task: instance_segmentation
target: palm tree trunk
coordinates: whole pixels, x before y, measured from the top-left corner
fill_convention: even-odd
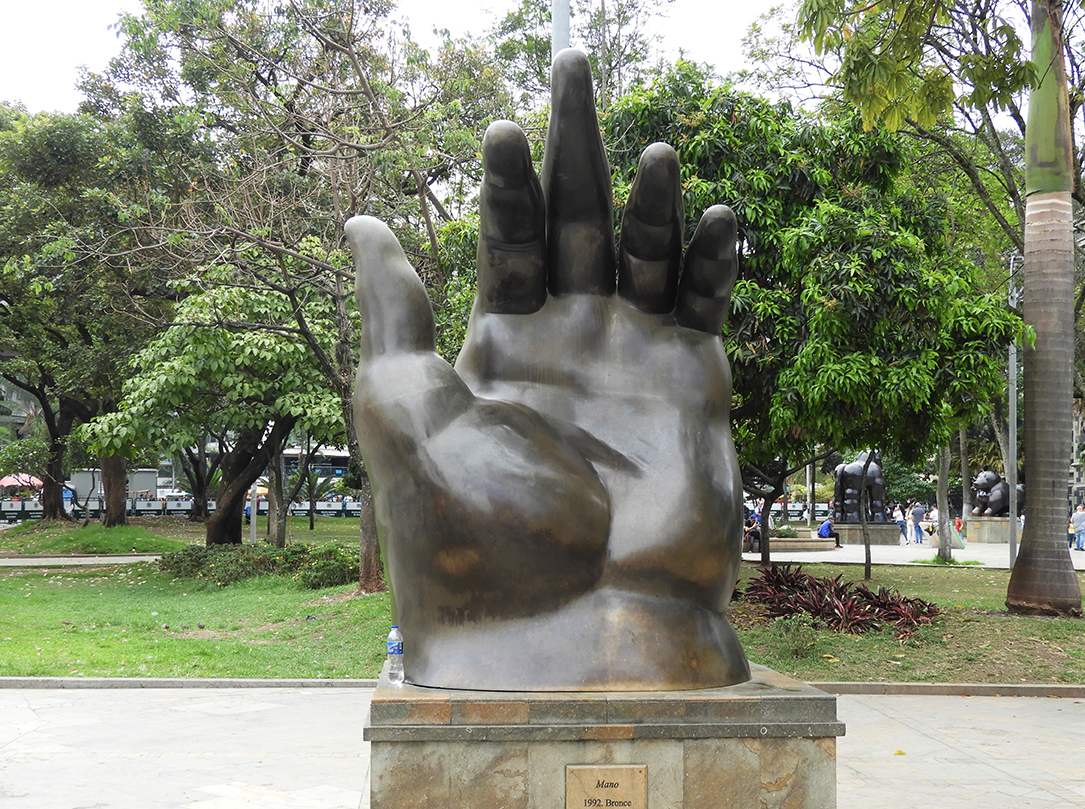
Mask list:
[[[1034,194],[1027,200],[1024,302],[1025,321],[1036,331],[1035,345],[1024,349],[1024,389],[1025,523],[1019,554],[1009,584],[1006,603],[1012,613],[1081,615],[1081,592],[1066,543],[1069,471],[1071,452],[1072,365],[1074,346],[1073,315],[1073,250],[1070,193]]]
[[[1026,523],[1018,556],[1008,587],[1006,605],[1012,613],[1081,615],[1081,592],[1066,543],[1069,471],[1072,437],[1072,393],[1074,334],[1073,308],[1074,254],[1071,191],[1073,187],[1069,107],[1062,41],[1061,0],[1032,0],[1032,61],[1036,64],[1038,77],[1031,91],[1028,124],[1026,130],[1026,206],[1023,319],[1035,330],[1035,344],[1024,347],[1024,428]]]

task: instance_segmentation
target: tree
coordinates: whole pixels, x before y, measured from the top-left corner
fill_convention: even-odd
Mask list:
[[[1072,204],[1075,171],[1070,124],[1072,112],[1067,91],[1061,0],[1037,0],[1031,5],[1032,59],[1026,63],[1013,23],[1002,13],[975,14],[976,8],[933,0],[916,4],[886,3],[875,7],[824,0],[805,0],[799,17],[804,31],[818,49],[840,49],[844,56],[836,77],[846,98],[862,110],[865,124],[898,127],[910,117],[920,128],[932,125],[958,95],[953,81],[960,79],[967,108],[982,114],[990,101],[1014,115],[1025,136],[1024,276],[1025,319],[1036,339],[1025,352],[1025,425],[1026,525],[1021,552],[1008,589],[1007,606],[1014,611],[1081,615],[1081,591],[1065,544],[1066,492],[1071,436],[1070,412],[1073,372],[1074,255]],[[947,35],[969,28],[984,31],[986,49],[941,48]],[[1031,88],[1027,127],[1014,103],[1013,94],[1030,82]]]
[[[1030,94],[1029,121],[1026,133],[1026,202],[1024,308],[1026,321],[1034,331],[1036,342],[1024,350],[1026,521],[1020,552],[1010,579],[1006,603],[1011,612],[1082,615],[1080,586],[1065,543],[1068,465],[1071,456],[1074,330],[1074,253],[1072,201],[1073,169],[1069,103],[1063,54],[1061,4],[1058,0],[1034,0],[1032,7],[1033,60],[1038,71]]]
[[[211,434],[224,451],[219,462],[221,477],[216,498],[216,509],[206,522],[207,545],[236,544],[242,542],[242,515],[249,488],[264,471],[297,425],[329,441],[342,419],[335,395],[293,323],[292,302],[284,296],[259,290],[219,287],[187,298],[178,307],[174,323],[135,358],[137,373],[128,380],[118,411],[99,417],[85,432],[100,450],[124,453],[143,443],[170,453],[194,446]],[[312,306],[308,315],[327,340],[332,319]]]
[[[643,0],[579,0],[571,10],[571,45],[582,48],[589,56],[599,107],[604,110],[615,100],[650,77],[655,67],[652,62],[653,49],[659,39],[659,35],[650,33],[652,20],[666,15],[667,7],[674,1],[650,2]],[[518,6],[504,15],[490,30],[488,37],[511,85],[520,92],[520,106],[529,109],[541,102],[549,89],[551,54],[551,0],[522,0]]]
[[[114,406],[129,354],[141,345],[170,304],[162,282],[136,252],[132,240],[109,244],[133,209],[158,209],[160,192],[182,168],[155,159],[126,120],[100,121],[81,115],[40,114],[31,117],[0,109],[0,170],[0,377],[36,400],[49,435],[50,459],[43,478],[42,502],[44,519],[67,519],[62,500],[65,455],[73,427]],[[107,526],[123,521],[124,472],[106,455]]]
[[[107,108],[133,87],[139,105],[152,112],[184,107],[212,133],[219,158],[195,177],[192,192],[172,218],[137,222],[147,239],[169,250],[172,264],[202,287],[200,268],[226,263],[249,275],[246,283],[300,301],[323,295],[335,320],[334,340],[318,338],[303,306],[294,306],[295,325],[339,399],[354,485],[361,491],[363,511],[360,545],[362,587],[370,591],[383,585],[368,482],[356,441],[351,394],[357,363],[357,314],[352,301],[353,275],[343,252],[342,224],[352,215],[367,213],[392,223],[438,301],[444,281],[436,257],[436,232],[481,176],[476,145],[486,124],[509,107],[504,87],[484,50],[469,43],[447,40],[431,55],[387,23],[390,4],[342,0],[303,0],[284,5],[216,0],[152,0],[144,16],[126,15],[120,25],[126,48],[105,76],[87,79]]]
[[[782,104],[774,105],[722,88],[711,88],[692,66],[681,63],[646,90],[633,93],[615,104],[604,120],[612,139],[616,199],[621,201],[634,171],[629,157],[656,139],[673,144],[688,172],[684,178],[687,210],[696,210],[711,201],[727,201],[738,215],[740,235],[740,277],[733,292],[731,318],[724,334],[734,373],[736,397],[732,418],[747,490],[776,500],[788,476],[829,450],[879,446],[912,460],[946,441],[951,426],[983,409],[1000,380],[1002,348],[1020,327],[998,299],[974,292],[969,263],[947,242],[947,214],[939,198],[918,198],[894,189],[907,154],[901,142],[880,132],[864,133],[857,118],[826,106],[822,125]]]

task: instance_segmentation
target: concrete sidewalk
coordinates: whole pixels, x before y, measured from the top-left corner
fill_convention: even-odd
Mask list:
[[[54,556],[0,557],[0,567],[26,567],[41,568],[121,564],[139,562],[157,561],[160,555],[130,554],[117,554],[115,555],[76,555]]]
[[[859,544],[825,551],[799,552],[771,552],[772,561],[779,563],[821,563],[864,564],[865,548]],[[937,553],[937,548],[928,544],[910,545],[871,545],[872,565],[894,565],[930,562]],[[964,549],[953,549],[952,554],[957,561],[977,561],[984,566],[1005,569],[1009,569],[1009,544],[998,544],[966,543]],[[1069,554],[1076,570],[1085,570],[1085,552],[1070,550]],[[757,563],[760,559],[760,553],[743,553],[743,560]]]
[[[158,560],[158,555],[123,554],[109,555],[6,557],[0,556],[0,567],[47,567],[109,565]],[[823,563],[860,565],[864,563],[864,549],[862,545],[846,545],[839,549],[810,552],[772,552],[771,559],[778,563]],[[919,545],[912,544],[905,546],[871,546],[872,565],[927,564],[937,553],[937,548],[927,544]],[[982,566],[1005,569],[1009,567],[1009,544],[984,544],[972,543],[961,549],[953,549],[953,557],[958,560],[980,562]],[[1070,556],[1076,570],[1085,570],[1085,552],[1071,551]],[[760,552],[742,554],[744,560],[755,563],[760,560]]]
[[[0,806],[9,809],[352,809],[367,807],[368,747],[360,735],[372,690],[362,687],[312,688],[0,688]],[[838,740],[838,809],[880,807],[1017,809],[1085,806],[1085,769],[1079,760],[1085,745],[1085,700],[990,697],[849,695],[838,697],[838,715],[847,725],[847,735]]]

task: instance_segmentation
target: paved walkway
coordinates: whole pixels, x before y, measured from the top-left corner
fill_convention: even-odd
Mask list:
[[[367,688],[255,688],[84,688],[0,688],[0,807],[13,809],[367,809],[368,745],[360,739],[371,691]],[[839,696],[838,711],[848,730],[838,742],[838,809],[881,807],[1016,809],[1085,806],[1085,770],[1080,761],[1085,744],[1085,700],[943,696]]]
[[[56,556],[6,557],[0,557],[0,567],[50,567],[100,565],[113,565],[126,563],[154,561],[161,557],[157,555],[129,554],[119,554],[115,555],[78,555]]]
[[[860,544],[824,551],[771,553],[773,561],[780,563],[829,563],[864,564],[865,548]],[[937,553],[937,548],[927,545],[910,544],[905,546],[895,545],[871,545],[872,564],[891,565],[929,562]],[[998,544],[966,543],[965,549],[953,549],[953,557],[960,561],[977,561],[986,566],[1005,569],[1009,569],[1009,544]],[[1070,556],[1076,570],[1085,570],[1085,552],[1070,550]],[[744,553],[743,558],[748,561],[756,562],[760,560],[760,553]]]
[[[116,555],[6,557],[0,556],[0,567],[45,567],[95,565],[108,565],[157,560],[158,555],[121,554]],[[779,563],[809,563],[864,564],[864,549],[862,545],[846,545],[839,549],[809,552],[772,552],[772,560]],[[911,544],[906,546],[871,546],[872,563],[876,565],[927,564],[937,553],[937,547]],[[989,567],[1009,569],[1009,544],[985,544],[971,543],[962,549],[954,549],[953,557],[961,561],[975,561]],[[1070,550],[1071,559],[1076,570],[1085,570],[1085,552]],[[759,553],[743,553],[743,559],[752,562],[759,562]]]

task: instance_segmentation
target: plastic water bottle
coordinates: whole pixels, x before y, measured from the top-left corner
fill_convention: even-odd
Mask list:
[[[389,682],[393,685],[401,685],[404,681],[403,648],[403,637],[397,625],[392,627],[387,639],[387,655],[389,663]]]

